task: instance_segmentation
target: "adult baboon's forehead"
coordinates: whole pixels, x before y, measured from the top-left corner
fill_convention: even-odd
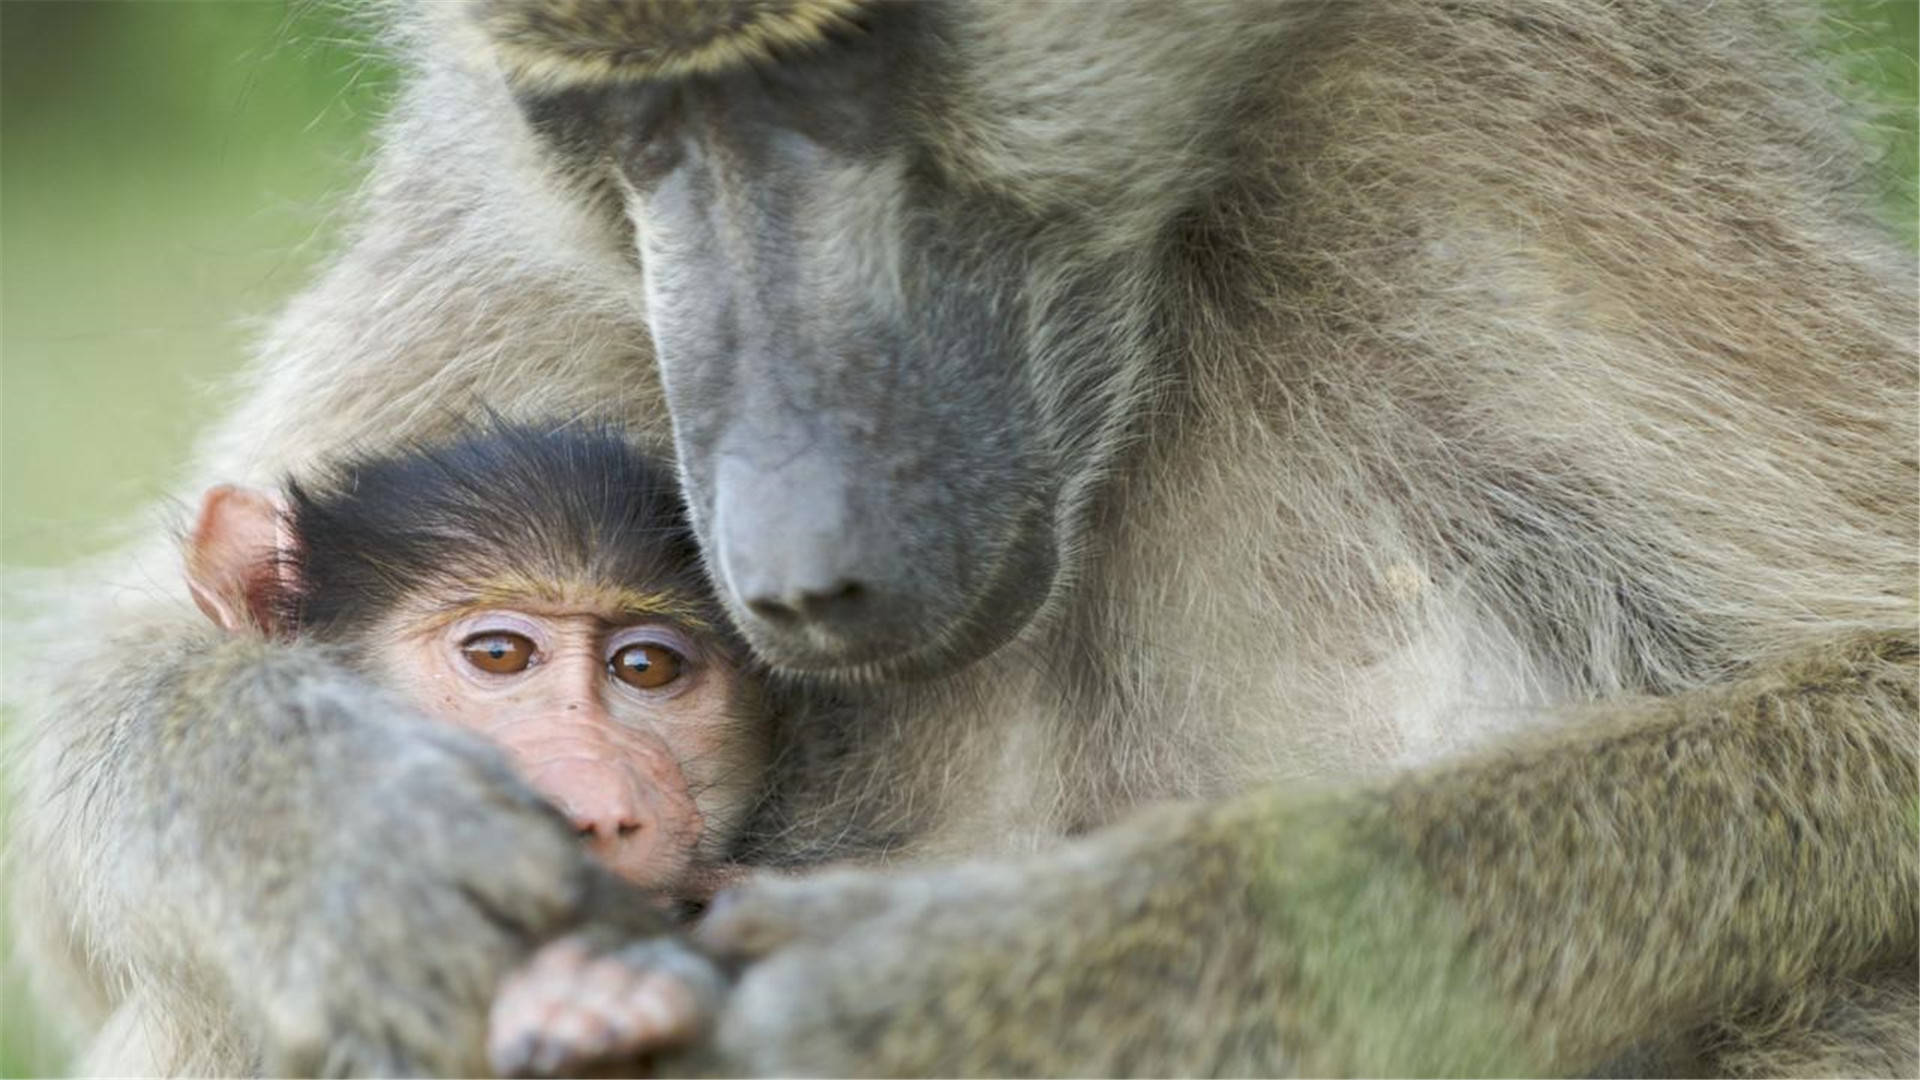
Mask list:
[[[482,0],[471,8],[471,17],[486,34],[505,74],[518,91],[545,92],[629,82],[715,74],[816,47],[836,34],[854,29],[863,10],[874,6],[870,0]]]
[[[700,100],[772,105],[775,124],[808,118],[810,109],[849,109],[919,148],[919,167],[956,189],[990,192],[1051,221],[1064,214],[1088,216],[1116,251],[1137,245],[1229,159],[1232,145],[1265,122],[1245,115],[1232,73],[1268,66],[1294,46],[1288,33],[1317,5],[1262,2],[1165,4],[1150,0],[1101,0],[1091,3],[888,3],[883,0],[481,0],[459,19],[463,36],[501,71],[525,109],[542,115],[594,111],[604,100],[636,89],[678,92],[684,85]],[[602,137],[597,117],[581,123],[585,144]],[[839,112],[829,112],[820,127],[843,130]],[[737,142],[748,137],[728,122]]]

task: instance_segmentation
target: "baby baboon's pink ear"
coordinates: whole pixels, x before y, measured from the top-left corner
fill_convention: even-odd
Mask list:
[[[186,555],[188,584],[195,602],[218,626],[230,631],[253,630],[272,635],[280,630],[281,601],[291,585],[289,551],[282,550],[289,537],[283,526],[284,505],[265,493],[231,485],[220,485],[206,491]]]

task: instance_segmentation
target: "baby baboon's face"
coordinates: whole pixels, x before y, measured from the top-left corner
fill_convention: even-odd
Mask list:
[[[617,611],[521,599],[441,616],[394,615],[373,642],[388,679],[434,716],[480,733],[505,748],[523,777],[571,818],[592,850],[617,872],[644,886],[679,892],[696,865],[718,860],[745,810],[761,763],[763,733],[745,715],[738,674],[722,651],[695,628],[660,617],[636,619]]]

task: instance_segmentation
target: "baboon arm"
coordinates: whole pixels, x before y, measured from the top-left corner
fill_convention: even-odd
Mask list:
[[[1594,711],[1590,722],[1552,744],[1516,748],[1460,768],[1405,779],[1385,797],[1394,839],[1461,920],[1460,929],[1506,1001],[1528,1016],[1553,1064],[1581,1067],[1647,1033],[1674,1032],[1830,977],[1913,960],[1920,903],[1920,730],[1915,639],[1906,634],[1833,644],[1726,687]]]
[[[95,656],[132,658],[109,680],[96,666],[77,666],[54,695],[24,759],[16,852],[46,938],[76,943],[107,1008],[140,1021],[141,1030],[104,1033],[119,1047],[113,1067],[143,1072],[196,1067],[231,1073],[264,1067],[274,1073],[468,1071],[483,1068],[481,1026],[496,978],[538,939],[566,923],[581,896],[584,863],[563,821],[516,781],[489,746],[419,718],[317,649],[154,622],[95,645]],[[171,1060],[129,1061],[135,1051],[168,1054]]]
[[[1907,636],[1833,647],[1721,689],[1594,710],[1561,735],[1353,794],[1262,791],[1220,805],[1159,810],[1044,859],[892,877],[855,873],[751,886],[714,913],[705,932],[715,947],[751,960],[703,1067],[750,1071],[882,1074],[1536,1074],[1587,1070],[1819,980],[1912,961],[1920,880],[1916,833],[1915,642]]]
[[[262,824],[316,784],[293,767],[305,748],[289,745],[291,710],[265,710],[249,698],[271,674],[265,643],[233,639],[148,613],[117,634],[90,635],[67,655],[46,655],[35,674],[38,716],[14,764],[17,771],[19,867],[44,894],[34,905],[107,966],[126,969],[126,978],[193,965],[206,928],[222,920],[225,898],[240,899],[245,879],[219,889],[214,880],[300,837],[261,834]],[[318,659],[287,654],[277,674],[289,689],[310,681],[346,683],[344,675]],[[304,832],[311,816],[295,815],[285,825]],[[102,671],[104,660],[124,658],[116,670]],[[233,914],[243,925],[250,916],[243,903]]]

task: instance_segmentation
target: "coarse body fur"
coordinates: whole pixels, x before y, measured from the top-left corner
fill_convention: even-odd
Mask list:
[[[1031,304],[1106,329],[1101,414],[1060,502],[1068,555],[1038,611],[990,656],[936,679],[848,687],[788,732],[781,800],[761,828],[760,859],[1002,857],[894,878],[831,877],[753,891],[733,913],[733,945],[759,954],[718,1028],[719,1067],[794,1072],[1913,1072],[1916,926],[1916,333],[1912,257],[1869,220],[1848,116],[1804,59],[1804,24],[1760,4],[1407,2],[1142,9],[1117,5],[955,6],[982,74],[942,89],[954,114],[978,117],[945,166],[979,192],[1082,222],[1024,271]],[[329,956],[260,973],[251,929],[322,936],[336,929],[297,905],[246,915],[269,882],[221,864],[216,827],[255,818],[245,785],[203,793],[223,754],[190,734],[212,716],[262,762],[301,754],[300,741],[257,742],[234,689],[289,679],[257,713],[293,717],[318,685],[358,727],[387,731],[383,702],[312,658],[193,646],[184,596],[145,600],[168,573],[134,558],[135,611],[64,610],[62,654],[44,656],[19,798],[23,909],[43,945],[35,970],[109,1020],[91,1068],[230,1072],[288,1041],[332,1047],[334,1067],[471,1069],[471,1009],[515,944],[480,935],[432,891],[471,870],[434,866],[390,887],[436,910],[429,937],[459,969],[432,982],[383,969],[384,997],[313,988]],[[430,15],[395,30],[416,73],[389,126],[350,249],[281,319],[193,479],[269,481],[341,450],[431,435],[480,402],[516,415],[603,418],[668,434],[645,294],[618,188],[535,135],[469,26]],[[172,664],[89,686],[105,624]],[[273,834],[242,850],[286,853],[294,888],[314,878],[297,841]],[[529,839],[519,897],[566,875]],[[311,774],[316,800],[341,803],[341,785]],[[1020,328],[1042,353],[1057,321]],[[1146,802],[1203,800],[1135,819]],[[1060,850],[1057,838],[1128,822]]]

